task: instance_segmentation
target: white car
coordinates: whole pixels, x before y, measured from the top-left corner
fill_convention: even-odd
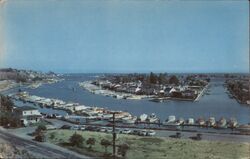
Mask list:
[[[147,133],[148,136],[153,136],[157,133],[153,130],[149,130]]]
[[[79,125],[75,125],[71,127],[71,130],[79,130],[80,129]]]
[[[107,128],[105,127],[101,127],[99,131],[102,132],[106,132],[107,130]]]
[[[130,129],[125,129],[123,130],[122,131],[123,134],[128,134],[132,132]]]
[[[108,128],[107,127],[106,132],[111,133],[113,132],[113,129],[112,128]]]
[[[80,130],[85,130],[86,128],[86,126],[84,125],[79,126],[80,128]]]
[[[147,132],[149,131],[146,130],[141,130],[139,133],[140,136],[147,136]]]

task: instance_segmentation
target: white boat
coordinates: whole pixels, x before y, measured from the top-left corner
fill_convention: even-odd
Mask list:
[[[206,125],[206,121],[202,118],[200,118],[197,120],[197,124],[201,126],[205,126]]]
[[[227,122],[225,118],[221,118],[218,122],[217,127],[220,128],[227,128]]]
[[[134,124],[136,122],[137,118],[136,116],[131,117],[133,116],[128,116],[123,118],[122,117],[122,122],[125,124]]]
[[[176,122],[179,124],[177,125],[181,125],[184,124],[185,120],[183,118],[179,118]]]
[[[176,117],[173,115],[169,116],[168,119],[164,122],[162,123],[165,125],[178,125],[178,123],[176,121]]]
[[[157,123],[159,120],[155,114],[153,112],[147,119],[148,122],[151,123]]]
[[[230,118],[229,122],[228,123],[228,127],[232,128],[236,128],[238,126],[238,122],[237,122],[236,118]]]
[[[146,114],[142,114],[142,116],[141,114],[139,118],[141,122],[145,122],[148,117],[148,115]]]
[[[210,117],[208,121],[208,126],[214,127],[216,125],[216,121],[214,117]]]
[[[188,118],[187,123],[189,125],[194,125],[194,119],[192,118]]]

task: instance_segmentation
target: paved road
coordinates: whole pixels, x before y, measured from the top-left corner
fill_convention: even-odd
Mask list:
[[[16,146],[18,148],[27,150],[28,152],[36,157],[41,158],[50,158],[67,159],[65,158],[72,159],[86,159],[91,157],[84,156],[68,150],[64,148],[54,145],[46,143],[40,143],[26,139],[22,138],[12,134],[13,133],[8,132],[8,130],[0,129],[0,138],[7,141],[12,144]]]

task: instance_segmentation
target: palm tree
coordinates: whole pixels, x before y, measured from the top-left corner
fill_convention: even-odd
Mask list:
[[[88,146],[89,144],[89,149],[92,149],[92,146],[95,145],[96,140],[94,139],[96,138],[89,138],[86,142]]]
[[[102,139],[100,144],[105,147],[105,153],[107,153],[107,147],[111,145],[112,144],[109,140],[105,139]]]

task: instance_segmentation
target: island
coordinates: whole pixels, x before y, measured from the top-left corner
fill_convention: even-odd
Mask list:
[[[148,99],[152,101],[161,102],[167,100],[177,100],[198,101],[201,96],[203,95],[209,84],[210,80],[209,76],[202,74],[173,74],[161,73],[157,74],[152,72],[149,74],[140,74],[136,73],[132,74],[118,74],[108,75],[102,76],[94,80],[81,82],[78,84],[82,87],[95,94],[101,94],[107,96],[111,96],[118,99]]]

